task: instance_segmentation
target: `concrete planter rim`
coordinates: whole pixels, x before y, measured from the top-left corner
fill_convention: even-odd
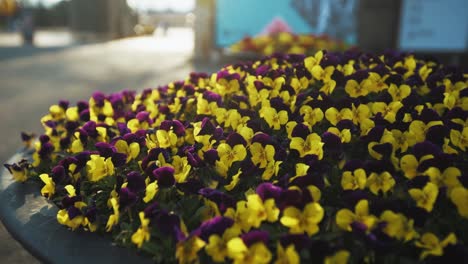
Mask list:
[[[56,216],[59,209],[55,204],[40,195],[40,186],[36,183],[28,181],[24,183],[15,182],[10,173],[3,167],[0,174],[0,219],[10,234],[28,251],[41,262],[48,263],[153,263],[150,257],[142,255],[134,248],[122,248],[113,244],[110,235],[87,232],[81,230],[73,232],[57,222]],[[30,151],[23,149],[10,158],[6,163],[14,163],[31,155]]]

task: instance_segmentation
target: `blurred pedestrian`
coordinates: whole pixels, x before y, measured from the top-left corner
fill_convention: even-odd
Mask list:
[[[21,27],[20,25],[23,41],[23,43],[27,45],[33,45],[34,41],[34,34],[35,28],[33,12],[30,10],[26,10],[26,8],[23,12],[22,16]]]
[[[0,17],[6,17],[7,30],[12,31],[14,28],[14,19],[19,9],[18,4],[16,0],[0,0]]]

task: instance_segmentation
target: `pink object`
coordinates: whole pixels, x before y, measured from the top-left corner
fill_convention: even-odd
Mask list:
[[[286,32],[292,33],[292,29],[291,28],[287,23],[288,22],[284,21],[281,17],[275,17],[262,31],[260,34],[263,35],[267,35],[275,33]]]

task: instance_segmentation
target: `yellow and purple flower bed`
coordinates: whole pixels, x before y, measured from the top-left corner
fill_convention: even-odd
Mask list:
[[[233,53],[251,53],[261,55],[271,55],[275,53],[298,54],[314,55],[318,50],[343,51],[350,48],[350,46],[341,41],[337,40],[325,35],[303,34],[299,34],[288,32],[276,32],[252,37],[249,36],[232,45],[229,50]]]
[[[187,79],[138,93],[127,91],[106,95],[96,91],[89,100],[72,105],[65,100],[53,105],[41,120],[46,132],[32,144],[30,136],[23,134],[24,140],[35,148],[32,160],[6,166],[17,181],[36,181],[42,186],[41,194],[56,203],[59,209],[57,221],[72,230],[80,229],[95,232],[109,232],[118,244],[133,247],[153,257],[156,262],[202,263],[221,262],[246,263],[396,263],[427,262],[460,263],[468,259],[468,75],[459,68],[441,65],[434,61],[417,59],[411,54],[388,52],[379,56],[351,51],[342,53],[319,52],[312,56],[296,55],[276,55],[256,61],[228,66],[213,74],[192,73]]]

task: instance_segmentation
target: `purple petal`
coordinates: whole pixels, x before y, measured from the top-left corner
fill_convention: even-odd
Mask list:
[[[86,109],[84,110],[79,113],[80,119],[81,121],[85,121],[85,122],[90,120],[90,113],[89,109]]]
[[[258,242],[263,242],[261,243],[267,244],[269,239],[269,235],[267,231],[259,230],[254,230],[256,231],[251,231],[242,235],[241,236],[241,237],[243,241],[246,245],[248,247]]]
[[[363,166],[363,161],[361,160],[354,159],[347,161],[342,170],[345,171],[353,171],[359,168],[362,168]]]
[[[256,192],[262,199],[264,201],[271,198],[275,199],[277,202],[280,197],[283,190],[281,187],[277,186],[276,186],[271,183],[265,182],[267,183],[262,183],[256,188]]]
[[[140,173],[136,171],[133,171],[127,174],[127,180],[128,184],[127,187],[133,192],[137,193],[142,191],[146,189],[145,179]]]
[[[176,183],[176,187],[181,191],[184,193],[196,195],[197,194],[199,194],[199,192],[204,186],[202,182],[199,180],[190,178],[185,181],[186,182],[180,183]]]
[[[437,125],[429,128],[426,133],[426,139],[431,142],[439,146],[442,146],[444,143],[444,139],[449,135],[449,131],[448,131],[446,126],[442,125]]]
[[[157,181],[159,187],[164,188],[170,187],[174,185],[175,183],[174,172],[175,172],[173,168],[171,167],[161,167],[156,169],[152,172]]]
[[[87,121],[82,127],[82,128],[89,136],[94,138],[98,136],[98,134],[96,130],[96,123],[93,121]]]
[[[113,152],[111,159],[115,167],[121,167],[125,165],[126,164],[127,156],[127,155],[123,153],[115,152],[114,154]]]
[[[69,219],[73,219],[77,216],[82,215],[82,212],[77,208],[73,206],[71,208],[70,206],[67,210],[69,218]]]
[[[234,223],[234,220],[230,218],[220,216],[216,216],[216,217],[202,223],[196,232],[199,237],[205,241],[208,241],[209,237],[214,234],[221,236],[227,228],[231,227]]]
[[[95,206],[91,206],[93,207],[88,208],[86,212],[85,217],[89,219],[88,220],[92,223],[96,222],[97,216],[97,208]]]
[[[300,252],[303,248],[308,248],[310,244],[310,239],[307,235],[303,234],[287,234],[280,237],[280,242],[284,249],[285,248],[292,244],[295,246],[296,251]]]
[[[103,142],[99,142],[95,144],[96,149],[99,151],[100,156],[107,158],[112,156],[116,151],[116,147],[108,143]]]
[[[422,157],[429,154],[436,155],[442,152],[441,148],[431,142],[427,141],[423,141],[425,142],[418,143],[413,146],[413,152],[416,157],[418,160]]]
[[[215,126],[211,123],[210,119],[205,117],[206,118],[203,118],[201,126],[201,129],[198,135],[213,135],[213,134],[215,130]]]
[[[214,166],[217,160],[219,160],[219,156],[217,150],[215,149],[210,149],[204,153],[204,161],[213,166]]]
[[[92,94],[92,98],[93,98],[95,102],[98,107],[103,107],[104,105],[104,100],[106,99],[106,95],[105,97],[104,93],[100,92],[101,91],[97,91]]]
[[[260,132],[253,136],[252,140],[252,144],[253,143],[257,142],[265,146],[269,144],[272,144],[272,140],[270,136],[271,135],[265,134],[267,133]]]
[[[152,218],[156,216],[161,210],[159,204],[156,202],[155,202],[151,204],[144,209],[145,216],[148,218]]]
[[[170,120],[165,120],[163,121],[162,121],[160,125],[160,129],[167,131],[169,131],[171,129],[173,122]]]
[[[126,123],[117,123],[117,127],[119,131],[120,135],[125,135],[132,132],[131,131],[127,126]]]
[[[59,105],[62,109],[66,110],[69,106],[69,101],[67,100],[61,100],[59,101]]]
[[[173,125],[172,123],[174,133],[179,137],[184,136],[185,134],[185,127],[181,121],[177,120],[173,120]]]
[[[119,192],[119,203],[121,207],[125,208],[131,206],[136,203],[137,199],[137,195],[128,188],[121,188]]]
[[[235,132],[233,132],[227,137],[226,142],[228,144],[232,147],[233,147],[240,144],[246,146],[247,144],[247,143],[243,137],[239,134]]]
[[[310,132],[309,128],[304,124],[300,123],[298,123],[294,128],[292,131],[291,136],[292,137],[300,137],[304,139],[306,139]]]
[[[220,211],[223,213],[228,209],[226,208],[234,208],[235,206],[235,200],[230,196],[222,192],[215,189],[208,188],[204,188],[199,190],[199,194],[208,199],[216,203]]]
[[[52,178],[55,183],[59,183],[63,180],[68,176],[66,172],[65,171],[64,167],[60,165],[56,165],[52,170]]]

